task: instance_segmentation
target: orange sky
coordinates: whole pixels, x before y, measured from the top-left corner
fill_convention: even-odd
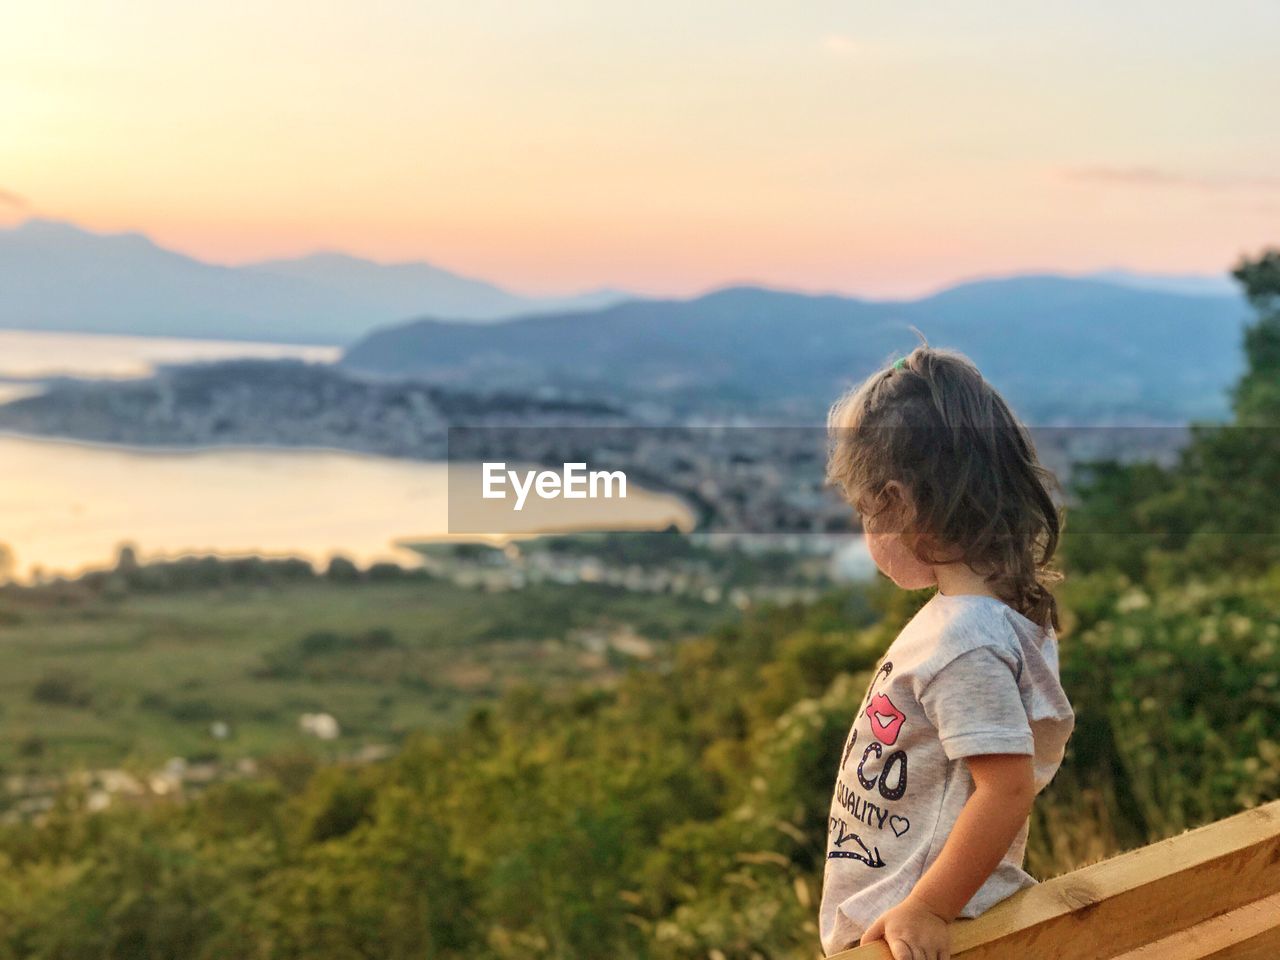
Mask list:
[[[226,263],[333,247],[384,260],[421,258],[530,292],[617,286],[644,292],[686,294],[735,280],[874,294],[915,293],[961,277],[1032,269],[1087,270],[1119,265],[1161,272],[1214,272],[1280,235],[1280,6],[1268,0],[1044,4],[1001,2],[867,4],[819,0],[801,5],[730,2],[611,4],[595,0],[448,4],[385,0],[194,4],[44,0],[8,10],[0,37],[0,219],[53,215],[103,230],[138,229],[183,252]]]

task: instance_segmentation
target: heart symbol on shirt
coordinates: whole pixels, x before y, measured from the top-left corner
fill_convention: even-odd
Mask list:
[[[889,825],[897,837],[901,837],[910,828],[909,820],[905,817],[893,815],[889,819]]]

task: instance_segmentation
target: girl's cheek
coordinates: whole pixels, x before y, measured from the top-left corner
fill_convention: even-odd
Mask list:
[[[868,549],[877,567],[899,587],[910,590],[925,588],[936,584],[936,578],[931,566],[920,561],[903,542],[901,536],[895,533],[866,533]]]

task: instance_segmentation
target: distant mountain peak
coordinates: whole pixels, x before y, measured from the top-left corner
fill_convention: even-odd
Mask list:
[[[1175,293],[1188,296],[1206,296],[1225,297],[1240,296],[1240,288],[1229,274],[1183,274],[1145,273],[1119,268],[1110,268],[1083,275],[1083,278],[1139,289]]]
[[[124,240],[156,247],[155,243],[143,233],[136,231],[125,231],[113,232],[92,230],[69,221],[54,218],[37,216],[28,218],[4,231],[11,234],[52,238],[90,238],[102,240]]]
[[[347,350],[342,364],[362,374],[417,378],[446,385],[500,385],[511,390],[550,390],[667,403],[671,408],[788,411],[815,417],[845,389],[917,343],[917,329],[934,345],[966,352],[1024,416],[1041,423],[1104,417],[1171,423],[1223,415],[1226,388],[1238,374],[1241,358],[1237,339],[1245,310],[1238,300],[1135,289],[1099,280],[1047,274],[975,280],[918,300],[874,301],[736,285],[688,299],[640,300],[589,313],[514,318],[498,326],[415,321],[378,330]]]
[[[101,233],[64,220],[35,216],[12,227],[0,227],[0,328],[322,343],[348,343],[378,326],[417,316],[435,316],[450,320],[486,321],[536,313],[593,310],[631,297],[607,292],[565,296],[528,296],[424,262],[384,264],[334,250],[243,266],[216,265],[160,246],[140,232]]]
[[[321,249],[291,257],[274,258],[264,261],[256,261],[249,266],[260,267],[273,263],[301,262],[324,263],[376,263],[371,260],[360,258],[346,251],[334,249]],[[375,265],[384,266],[389,265],[382,262]]]
[[[42,216],[32,216],[8,228],[7,232],[22,233],[49,234],[63,233],[68,234],[89,234],[89,231],[71,222]]]

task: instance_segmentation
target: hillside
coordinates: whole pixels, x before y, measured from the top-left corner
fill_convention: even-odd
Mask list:
[[[225,957],[515,960],[519,958],[813,958],[833,771],[874,665],[923,595],[846,590],[809,604],[750,611],[699,637],[655,644],[655,657],[573,682],[574,627],[592,618],[591,590],[577,586],[535,606],[532,628],[507,596],[476,593],[435,610],[436,597],[367,586],[336,586],[265,608],[263,599],[190,595],[126,598],[104,632],[83,614],[104,604],[92,598],[55,610],[74,627],[58,643],[96,658],[70,674],[44,675],[45,639],[31,626],[13,652],[9,696],[14,730],[58,732],[20,740],[11,770],[40,763],[45,752],[142,731],[157,745],[204,743],[208,759],[164,770],[171,780],[228,760],[247,773],[181,789],[187,803],[162,803],[125,771],[101,771],[91,790],[63,792],[35,830],[20,821],[0,829],[0,850],[12,879],[0,888],[0,955],[51,960]],[[1107,573],[1069,586],[1064,597],[1072,631],[1061,645],[1061,674],[1079,721],[1060,770],[1035,803],[1025,869],[1039,880],[1277,797],[1279,695],[1263,681],[1280,671],[1280,653],[1271,639],[1277,578],[1271,575],[1153,589]],[[338,741],[310,742],[292,724],[317,707],[335,709],[344,722]],[[401,749],[385,762],[315,765],[328,749],[392,742]],[[137,703],[129,727],[104,729],[94,710],[118,699]],[[532,660],[538,686],[503,682]],[[667,623],[693,627],[697,616],[663,608]],[[138,663],[163,680],[137,691]],[[457,650],[468,658],[448,672],[433,667]],[[206,732],[223,716],[232,720],[226,740]],[[111,671],[94,668],[112,653]]]
[[[211,264],[165,249],[139,233],[99,234],[62,222],[34,219],[0,232],[0,328],[311,343],[348,343],[381,324],[425,313],[474,322],[542,310],[594,308],[624,295],[602,291],[579,297],[531,298],[424,263],[380,264],[341,254],[323,254],[238,267]]]
[[[934,344],[966,351],[1027,416],[1038,421],[1116,419],[1174,421],[1221,417],[1227,410],[1225,390],[1241,370],[1240,339],[1246,309],[1239,298],[1182,295],[1078,278],[1029,276],[965,284],[917,301],[888,302],[808,295],[748,287],[724,289],[696,299],[629,301],[588,313],[543,315],[476,327],[427,318],[374,332],[349,349],[342,362],[349,369],[370,374],[420,377],[434,382],[525,389],[554,386],[601,394],[654,398],[741,410],[751,399],[770,409],[817,413],[844,387],[915,344],[914,325]]]
[[[519,683],[538,683],[550,692],[577,681],[601,682],[622,672],[636,658],[590,649],[592,637],[626,632],[663,648],[726,617],[728,605],[693,598],[626,591],[603,585],[530,584],[525,590],[496,592],[465,588],[441,577],[384,565],[365,573],[340,560],[325,578],[298,560],[217,560],[212,557],[121,568],[43,590],[5,587],[0,593],[5,632],[0,649],[8,735],[0,741],[0,765],[9,775],[56,776],[78,768],[110,768],[129,763],[156,770],[171,756],[202,758],[231,768],[240,759],[312,743],[298,731],[299,714],[320,711],[339,717],[343,732],[333,745],[346,754],[369,744],[394,744],[409,731],[450,728],[473,706],[492,700]],[[9,783],[0,800],[0,813],[13,802],[15,784]],[[230,726],[230,737],[211,733],[210,724],[220,721]]]
[[[597,309],[627,298],[627,294],[610,290],[600,290],[578,296],[537,298],[518,295],[492,283],[458,275],[426,262],[378,263],[339,252],[323,252],[297,258],[266,261],[244,268],[255,274],[283,277],[324,288],[367,306],[371,313],[403,319],[424,313],[465,320],[489,320],[542,311],[561,310],[571,311]]]

